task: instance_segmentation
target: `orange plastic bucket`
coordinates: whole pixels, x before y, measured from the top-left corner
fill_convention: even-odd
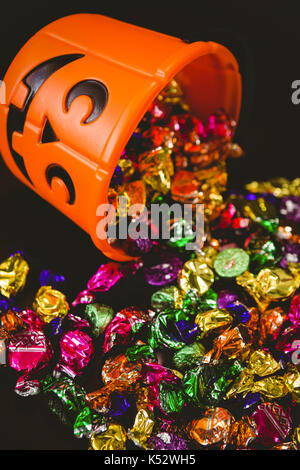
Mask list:
[[[196,42],[189,44],[182,40],[99,15],[87,14],[78,14],[59,19],[42,29],[29,40],[16,56],[5,75],[6,99],[0,106],[0,149],[7,166],[24,183],[70,218],[90,235],[94,243],[106,256],[121,261],[131,259],[126,254],[111,247],[106,239],[97,238],[96,229],[99,219],[96,214],[98,205],[107,202],[107,193],[113,173],[123,149],[151,103],[174,76],[182,87],[187,102],[194,113],[204,120],[218,108],[223,107],[232,118],[238,119],[241,100],[241,79],[235,57],[223,46],[213,42]]]

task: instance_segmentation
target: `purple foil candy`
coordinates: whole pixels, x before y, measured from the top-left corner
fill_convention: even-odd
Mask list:
[[[48,285],[49,285],[53,288],[56,289],[65,281],[65,277],[63,275],[54,273],[50,270],[42,270],[41,274],[39,279],[41,286]]]
[[[131,405],[125,397],[117,394],[112,393],[110,397],[110,403],[111,401],[110,409],[108,413],[108,416],[114,417],[119,416],[126,412]]]
[[[182,268],[183,264],[182,260],[180,258],[169,253],[163,253],[161,256],[161,261],[157,264],[150,267],[144,267],[144,273],[147,283],[151,285],[159,286],[163,286],[168,284],[176,280],[179,272]]]
[[[93,349],[92,340],[86,333],[80,330],[75,330],[73,331],[69,331],[63,335],[60,341],[61,355],[61,360],[56,368],[59,372],[64,372],[73,377],[81,373],[83,368],[87,366],[90,360],[93,353]]]
[[[175,323],[175,324],[180,336],[180,339],[184,342],[188,344],[191,343],[196,340],[197,335],[198,337],[199,331],[197,325],[193,322],[189,322],[185,320],[181,320]]]
[[[286,242],[284,246],[284,251],[283,256],[280,262],[280,266],[285,269],[288,267],[288,263],[299,263],[300,261],[300,245],[297,243],[292,243]]]
[[[284,216],[288,220],[292,221],[293,222],[300,222],[300,196],[293,195],[286,197],[282,198],[280,206],[280,214]]]
[[[227,305],[226,304],[226,309],[233,315],[235,320],[239,323],[244,323],[248,322],[250,318],[250,314],[247,308],[243,304],[238,301],[236,301]]]
[[[151,449],[160,450],[188,450],[187,444],[184,440],[173,433],[168,432],[164,432],[151,436],[147,443]]]
[[[247,409],[261,402],[261,398],[259,392],[254,393],[248,392],[244,400],[244,408]]]
[[[238,298],[237,294],[231,291],[225,290],[221,290],[218,295],[217,301],[219,309],[226,308],[226,307],[228,304],[232,304],[234,302],[238,300]]]

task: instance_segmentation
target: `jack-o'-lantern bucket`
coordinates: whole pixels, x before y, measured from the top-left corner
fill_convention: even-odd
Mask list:
[[[104,16],[91,14],[77,14],[60,19],[43,28],[28,41],[12,62],[4,78],[6,97],[5,103],[0,103],[0,149],[7,166],[19,179],[89,233],[96,246],[108,257],[122,261],[130,259],[128,255],[110,245],[107,239],[98,238],[96,229],[99,219],[97,212],[98,205],[107,203],[107,194],[111,179],[120,156],[133,132],[152,102],[174,76],[179,83],[191,110],[202,119],[206,119],[212,112],[221,107],[234,119],[238,120],[241,98],[241,79],[236,61],[231,52],[221,45],[213,42],[195,42],[190,44],[180,39],[124,23]]]

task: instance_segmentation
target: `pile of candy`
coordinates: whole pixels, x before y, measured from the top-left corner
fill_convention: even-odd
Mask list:
[[[100,266],[70,306],[64,294],[64,277],[47,270],[40,274],[40,287],[30,309],[18,309],[16,294],[24,288],[30,264],[23,253],[14,253],[0,264],[0,360],[20,373],[14,392],[22,396],[41,394],[64,423],[73,427],[75,437],[89,438],[91,450],[119,450],[131,448],[180,450],[193,449],[300,449],[300,259],[300,238],[295,232],[295,225],[300,219],[300,178],[291,182],[281,179],[263,183],[251,182],[243,192],[229,192],[225,200],[222,195],[226,182],[225,160],[229,154],[236,156],[241,154],[239,147],[232,143],[234,123],[221,111],[213,115],[206,126],[189,112],[177,83],[173,81],[154,103],[125,149],[112,181],[109,197],[112,203],[117,204],[117,195],[124,194],[130,205],[137,202],[147,205],[154,201],[174,200],[193,204],[205,203],[206,234],[202,248],[194,252],[183,249],[190,238],[179,234],[185,219],[173,221],[174,236],[166,241],[143,239],[126,241],[126,250],[141,257],[128,263],[108,262]],[[118,313],[105,303],[105,296],[122,278],[135,283],[135,276],[142,276],[144,284],[156,287],[144,306],[126,306]],[[97,371],[97,384],[87,379],[92,370]]]
[[[189,106],[184,100],[184,94],[174,78],[170,83],[158,96],[139,124],[125,148],[119,161],[112,179],[108,194],[108,201],[115,207],[117,218],[114,223],[121,225],[121,220],[128,217],[140,225],[140,231],[147,234],[152,240],[159,229],[147,213],[141,215],[138,219],[132,214],[128,216],[125,210],[135,205],[149,208],[153,204],[172,203],[190,204],[196,217],[197,205],[203,204],[206,222],[212,220],[219,216],[223,207],[222,193],[226,188],[227,179],[226,162],[227,157],[239,157],[243,154],[241,148],[231,140],[237,123],[228,117],[222,109],[209,116],[207,124],[203,122],[193,114]],[[129,237],[124,241],[117,237],[109,239],[111,244],[133,256],[142,255],[149,252],[153,246],[144,235],[136,240]],[[191,237],[192,228],[187,220],[173,218],[170,229],[173,236],[185,229],[186,239],[178,241],[183,247]],[[125,207],[119,205],[119,197],[125,198]],[[168,244],[172,244],[172,235]]]

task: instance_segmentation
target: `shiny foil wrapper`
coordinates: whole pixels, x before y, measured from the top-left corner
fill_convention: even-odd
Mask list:
[[[188,446],[186,441],[177,435],[172,432],[161,432],[151,436],[148,442],[149,448],[153,450],[174,450],[178,451],[183,450],[188,450]]]
[[[250,348],[250,336],[247,328],[241,324],[235,327],[227,329],[216,338],[215,339],[213,345],[213,349],[206,354],[203,358],[203,362],[207,362],[216,361],[223,355],[228,357],[229,359],[233,359],[239,356],[243,353]]]
[[[261,349],[255,350],[257,351],[252,352],[248,359],[247,364],[247,368],[251,374],[255,374],[261,377],[267,376],[275,373],[281,368],[279,363],[274,359],[270,353]]]
[[[0,317],[1,327],[5,329],[10,334],[20,329],[25,327],[25,322],[24,324],[23,320],[14,312],[10,310]]]
[[[201,313],[196,316],[195,321],[199,331],[199,339],[205,336],[212,331],[216,332],[226,328],[230,324],[232,323],[233,319],[229,312],[225,309],[215,309],[202,313]]]
[[[191,290],[193,290],[200,296],[204,294],[209,288],[214,281],[214,275],[212,269],[206,264],[200,261],[196,258],[186,262],[181,270],[178,275],[178,284],[181,290],[186,293]]]
[[[105,330],[112,320],[114,316],[114,310],[110,307],[103,304],[95,303],[89,303],[85,308],[85,316],[88,320],[92,329],[92,332],[95,337],[97,337],[104,333]]]
[[[271,376],[273,377],[268,377],[261,380],[255,382],[251,388],[251,392],[254,393],[259,392],[264,398],[268,400],[285,397],[289,391],[286,385],[284,378],[279,376]]]
[[[291,394],[292,398],[296,403],[300,403],[300,373],[296,366],[292,365],[289,365],[288,368],[287,372],[285,372],[284,377],[285,386],[286,386],[288,390]]]
[[[23,257],[18,253],[17,253],[4,260],[0,265],[0,293],[5,297],[9,298],[16,295],[20,291],[24,288],[26,281],[27,275],[29,271],[29,267],[27,263]]]
[[[195,342],[185,346],[178,351],[176,351],[173,357],[173,361],[176,368],[180,370],[184,370],[189,368],[193,368],[196,364],[200,362],[206,351],[203,345],[199,342]]]
[[[128,430],[128,435],[131,440],[139,447],[146,449],[148,449],[147,442],[152,433],[155,423],[153,414],[149,410],[145,409],[140,409],[137,414],[135,418],[134,424],[132,428]]]
[[[111,394],[114,392],[121,394],[126,391],[141,378],[142,365],[140,361],[129,363],[125,355],[120,355],[114,358],[110,359],[105,362],[102,371],[102,379],[105,385],[98,390],[87,394],[85,398],[90,408],[94,409],[102,413],[108,413],[111,406]]]
[[[122,344],[127,345],[130,341],[135,333],[144,325],[150,320],[148,314],[144,312],[140,309],[136,307],[127,307],[116,314],[112,320],[107,327],[105,333],[105,337],[103,347],[105,353],[109,351],[117,344]]]
[[[282,326],[287,319],[287,315],[284,312],[281,307],[276,307],[269,310],[264,311],[261,315],[259,323],[259,335],[258,340],[260,347],[264,344],[267,339],[271,339],[276,340],[281,330]]]
[[[61,355],[60,360],[56,368],[57,371],[63,372],[73,377],[81,373],[82,371],[89,363],[94,351],[92,340],[87,334],[79,329],[75,330],[69,331],[64,334],[61,339],[60,342]]]
[[[54,289],[50,286],[42,286],[37,293],[33,305],[33,309],[45,323],[50,323],[54,319],[58,317],[64,318],[67,314],[69,310],[69,306],[67,302],[64,294],[59,291]]]
[[[126,450],[126,442],[127,438],[125,429],[121,425],[117,424],[110,424],[105,432],[100,434],[96,434],[92,435],[90,441],[92,450],[96,450],[103,451],[107,450],[112,451]]]
[[[249,445],[256,439],[257,435],[257,431],[255,422],[251,420],[249,416],[243,416],[239,421],[231,420],[233,421],[230,428],[229,436],[228,440],[230,445],[239,450],[248,448]]]
[[[187,425],[187,432],[190,437],[202,446],[208,446],[217,444],[220,449],[226,448],[229,438],[230,429],[233,418],[229,411],[223,408],[215,407],[217,408],[208,408],[206,409],[202,418],[193,420]]]
[[[38,370],[46,366],[52,356],[53,351],[50,343],[42,331],[34,330],[27,330],[16,334],[10,340],[8,348],[8,362],[11,367],[18,371],[24,371],[29,372],[33,370]]]
[[[257,429],[257,437],[263,446],[270,447],[273,445],[278,444],[284,441],[291,429],[291,419],[289,414],[281,406],[274,402],[270,403],[266,402],[258,406],[257,410],[252,414],[251,419],[256,423]]]
[[[287,299],[288,297],[292,295],[299,286],[299,280],[288,271],[284,270],[281,268],[267,268],[260,271],[257,277],[247,271],[240,276],[237,277],[237,283],[246,289],[250,295],[254,298],[258,306],[262,312],[266,310],[270,302]]]

